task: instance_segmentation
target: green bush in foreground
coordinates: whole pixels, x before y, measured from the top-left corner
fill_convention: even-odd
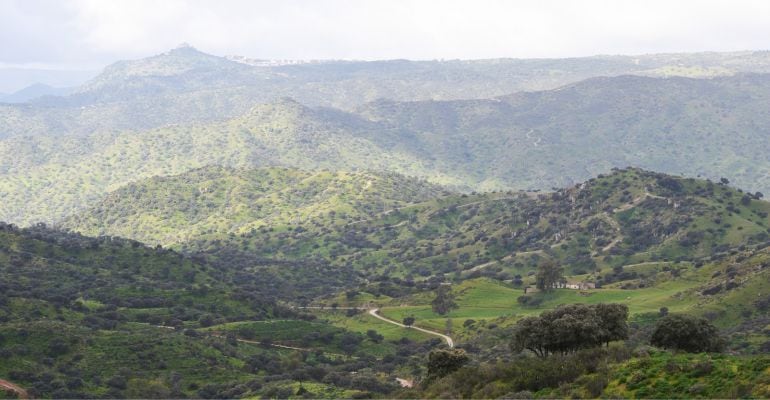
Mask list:
[[[719,352],[723,350],[725,346],[725,341],[719,334],[718,329],[707,320],[703,318],[686,315],[678,314],[676,315],[668,315],[659,320],[656,325],[650,341],[652,345],[668,349],[681,350],[694,353],[703,352]]]

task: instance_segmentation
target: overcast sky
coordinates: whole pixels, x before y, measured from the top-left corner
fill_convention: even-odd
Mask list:
[[[441,0],[274,0],[270,1],[244,0],[0,0],[0,68],[23,65],[50,68],[97,68],[119,59],[138,58],[160,53],[185,41],[203,51],[219,55],[237,54],[255,58],[292,59],[408,59],[583,56],[598,54],[634,54],[684,51],[766,49],[770,48],[770,0],[690,1],[666,0],[531,0],[473,0],[463,1]]]

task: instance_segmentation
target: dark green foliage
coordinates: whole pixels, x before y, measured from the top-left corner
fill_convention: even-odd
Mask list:
[[[566,354],[585,348],[595,347],[612,341],[626,339],[628,335],[628,328],[627,324],[628,310],[625,305],[615,304],[602,304],[592,305],[575,304],[560,306],[553,310],[544,312],[538,317],[526,317],[519,321],[514,328],[511,346],[514,351],[530,350],[540,357],[545,357],[551,354]]]
[[[259,396],[268,375],[283,386],[290,385],[295,378],[322,386],[327,374],[361,367],[350,360],[364,359],[373,372],[364,376],[370,391],[382,395],[394,389],[382,376],[413,357],[421,357],[427,350],[422,343],[390,343],[374,331],[366,336],[320,322],[312,323],[301,320],[311,318],[277,304],[267,291],[255,288],[252,274],[264,274],[260,271],[242,271],[235,277],[233,271],[192,260],[172,251],[118,238],[90,238],[37,226],[24,230],[0,223],[0,288],[3,300],[0,311],[0,376],[24,387],[35,397],[73,398],[104,397],[131,398],[167,398]],[[308,347],[295,362],[286,357],[294,351],[275,347],[271,343]],[[342,380],[329,385],[343,398],[345,389],[352,389],[360,384]],[[387,362],[371,363],[372,353],[392,354]],[[333,361],[326,352],[352,356]],[[230,330],[228,322],[256,320],[255,325],[238,322]],[[259,340],[263,344],[243,343],[239,339]],[[291,291],[283,291],[284,296],[295,296]]]
[[[770,394],[770,375],[767,370],[770,365],[770,358],[765,355],[750,357],[660,352],[652,352],[636,357],[624,346],[614,346],[609,348],[589,349],[563,356],[559,355],[542,359],[526,357],[503,363],[492,362],[466,366],[443,378],[429,383],[419,391],[410,393],[410,397],[417,398],[611,398],[765,398]]]
[[[575,381],[584,375],[600,373],[606,377],[606,371],[602,371],[603,366],[611,362],[621,362],[629,358],[628,351],[622,348],[599,349],[582,350],[576,353],[545,358],[535,358],[525,357],[502,363],[484,363],[480,365],[469,365],[441,379],[429,383],[425,390],[414,397],[446,398],[534,398],[533,394],[550,388],[555,389],[561,386]],[[546,394],[547,398],[561,397]]]
[[[609,345],[610,342],[614,341],[627,339],[629,334],[629,328],[627,322],[629,315],[628,305],[620,304],[607,304],[601,303],[593,306],[597,318],[600,331],[599,337],[599,341]]]
[[[725,341],[720,335],[718,329],[712,325],[709,321],[703,318],[682,314],[671,314],[662,318],[657,322],[652,336],[650,342],[652,345],[668,349],[679,350],[696,353],[701,352],[719,352],[723,350],[725,345]]]
[[[547,292],[554,290],[564,280],[563,273],[563,267],[562,267],[552,260],[545,260],[538,265],[536,279],[536,287],[541,290]]]
[[[434,312],[440,315],[445,315],[453,309],[455,309],[459,306],[454,302],[454,297],[451,292],[451,286],[447,285],[440,285],[436,291],[436,297],[432,300],[431,305]]]
[[[253,283],[253,289],[279,297],[286,293],[297,293],[296,302],[308,302],[331,287],[350,290],[365,279],[369,279],[368,293],[398,297],[420,290],[434,290],[451,275],[464,279],[483,276],[530,285],[536,283],[525,273],[544,261],[563,266],[565,275],[590,273],[603,268],[595,283],[606,286],[624,280],[632,286],[653,278],[643,271],[622,269],[625,264],[671,259],[694,260],[736,247],[736,243],[758,244],[766,240],[770,203],[754,201],[749,207],[739,204],[739,191],[698,180],[673,177],[683,188],[681,193],[667,197],[668,190],[657,184],[667,176],[636,169],[619,170],[581,185],[536,197],[514,192],[459,195],[427,183],[391,174],[311,173],[282,168],[233,170],[211,167],[172,177],[153,179],[121,189],[90,211],[67,220],[67,225],[94,234],[121,235],[162,244],[211,262]],[[731,218],[730,227],[712,221]],[[728,218],[729,206],[741,213]],[[609,273],[607,266],[618,269]]]
[[[428,356],[427,371],[429,381],[430,380],[440,378],[459,369],[470,360],[470,359],[463,349],[442,349],[430,352]]]

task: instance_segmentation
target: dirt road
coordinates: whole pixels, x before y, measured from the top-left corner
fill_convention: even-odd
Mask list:
[[[405,328],[418,330],[419,331],[442,338],[447,344],[450,348],[454,348],[454,343],[451,337],[437,332],[414,326],[407,326],[403,324],[384,317],[379,314],[379,308],[369,309],[369,314],[374,317],[381,320],[391,324]]]
[[[12,383],[8,381],[0,379],[0,390],[3,390],[14,393],[21,399],[28,399],[29,397],[27,391],[19,386]]]

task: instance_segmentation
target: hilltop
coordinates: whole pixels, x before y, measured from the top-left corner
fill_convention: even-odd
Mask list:
[[[321,220],[365,219],[386,211],[429,200],[449,193],[446,189],[426,182],[389,173],[352,173],[323,171],[313,172],[274,167],[249,170],[218,167],[206,167],[175,176],[154,178],[129,185],[109,194],[105,199],[82,213],[60,222],[60,226],[91,235],[130,236],[145,243],[169,245],[177,245],[209,233],[244,234],[256,229],[292,225],[299,225]]]
[[[306,169],[352,170],[373,169],[420,177],[459,191],[532,190],[569,186],[616,167],[635,166],[714,180],[724,177],[752,192],[769,190],[770,168],[763,151],[768,145],[764,131],[770,122],[762,109],[770,98],[770,75],[739,75],[712,79],[621,77],[592,79],[555,90],[516,94],[488,100],[396,102],[384,100],[370,103],[353,112],[309,107],[288,98],[252,107],[245,114],[225,122],[176,125],[139,132],[106,133],[60,137],[36,136],[11,138],[0,141],[0,186],[3,190],[0,218],[17,223],[53,222],[93,204],[110,191],[138,179],[175,174],[210,165],[246,168],[277,165]]]
[[[204,53],[185,45],[158,55],[136,60],[120,61],[107,67],[97,76],[67,96],[39,98],[27,104],[0,106],[0,138],[29,135],[85,135],[97,132],[152,129],[171,124],[223,121],[245,113],[256,104],[272,102],[288,96],[310,106],[332,107],[350,111],[366,103],[381,99],[399,101],[479,99],[496,97],[514,92],[550,90],[593,77],[630,74],[657,77],[681,76],[699,78],[770,72],[770,58],[767,52],[664,54],[637,56],[604,56],[564,59],[512,59],[421,61],[399,60],[371,61],[347,61],[267,66],[253,66]]]
[[[770,205],[755,194],[744,193],[721,183],[669,176],[636,169],[619,170],[578,185],[546,194],[507,192],[468,195],[453,193],[431,185],[395,176],[388,179],[329,173],[310,175],[290,170],[271,169],[248,172],[217,169],[199,171],[176,177],[151,180],[116,191],[105,202],[64,223],[67,227],[94,234],[119,235],[170,245],[189,253],[207,253],[214,262],[227,260],[230,266],[247,266],[257,261],[319,263],[356,270],[372,282],[379,282],[386,294],[400,293],[418,282],[468,279],[484,275],[525,285],[526,278],[541,259],[554,259],[565,265],[568,273],[608,285],[643,288],[650,283],[642,265],[672,262],[696,263],[745,245],[760,246],[770,240]],[[629,265],[640,265],[639,271],[611,271]],[[299,176],[303,183],[286,191]],[[282,209],[284,202],[294,205],[291,210]],[[275,183],[264,188],[268,175]]]

